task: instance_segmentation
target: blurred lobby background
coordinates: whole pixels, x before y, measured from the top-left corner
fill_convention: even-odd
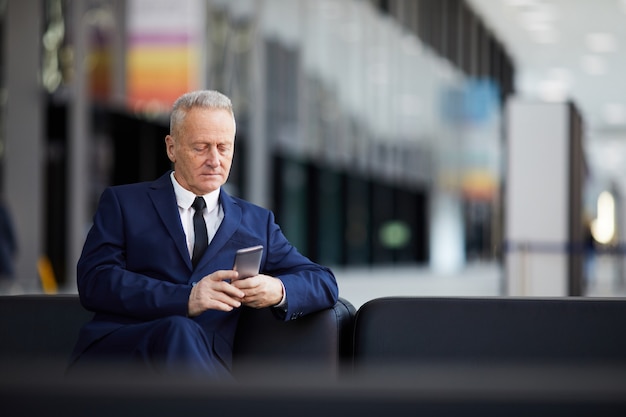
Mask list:
[[[626,71],[626,59],[611,61],[626,44],[626,10],[625,1],[503,0],[51,0],[31,1],[1,0],[0,192],[10,214],[17,240],[13,278],[0,281],[5,293],[75,292],[75,265],[99,197],[105,186],[155,179],[170,167],[164,147],[172,101],[186,91],[203,88],[218,89],[232,98],[238,125],[234,166],[227,187],[230,192],[273,210],[285,234],[302,253],[336,271],[341,295],[358,306],[372,298],[391,295],[564,295],[619,296],[624,295],[623,258],[626,121],[626,83],[618,77]]]

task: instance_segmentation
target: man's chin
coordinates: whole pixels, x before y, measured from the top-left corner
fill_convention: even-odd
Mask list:
[[[200,184],[200,186],[203,192],[203,194],[207,194],[218,189],[223,183],[221,177],[217,178],[215,175],[213,178],[208,179],[204,179]]]

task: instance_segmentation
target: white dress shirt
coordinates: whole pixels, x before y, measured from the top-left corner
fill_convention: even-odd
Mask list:
[[[195,238],[193,222],[193,216],[195,212],[192,205],[196,197],[195,194],[183,188],[177,181],[174,176],[174,171],[170,176],[174,189],[178,206],[178,210],[186,237],[186,241],[190,257],[192,256]],[[219,202],[220,188],[208,194],[202,196],[206,203],[206,210],[204,210],[203,215],[207,228],[207,234],[210,243],[213,238],[223,219],[224,215],[223,210]]]
[[[193,217],[195,210],[191,207],[197,195],[183,188],[177,181],[174,176],[174,171],[170,176],[174,189],[175,193],[182,225],[186,236],[186,240],[189,254],[191,259],[195,240]],[[207,232],[210,243],[221,223],[224,217],[223,209],[219,203],[220,188],[208,194],[201,196],[205,199],[206,205],[203,215],[207,228]],[[281,279],[281,284],[283,288],[283,294],[282,299],[275,307],[281,308],[286,312],[287,301],[285,289]]]

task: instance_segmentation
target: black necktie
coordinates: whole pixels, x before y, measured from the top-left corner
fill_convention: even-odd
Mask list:
[[[194,268],[202,255],[208,246],[208,237],[206,224],[203,215],[203,211],[206,206],[204,198],[200,197],[196,197],[192,207],[194,208],[195,212],[193,216],[193,220],[195,239],[192,258],[192,263]]]

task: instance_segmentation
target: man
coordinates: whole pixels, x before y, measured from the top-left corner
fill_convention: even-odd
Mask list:
[[[188,372],[212,378],[230,378],[233,342],[241,305],[273,309],[279,319],[290,320],[332,306],[337,301],[338,289],[332,272],[301,255],[285,238],[270,211],[229,195],[221,187],[228,179],[233,156],[236,124],[230,99],[215,91],[198,91],[183,95],[174,104],[170,122],[170,133],[165,139],[167,154],[175,169],[153,182],[110,187],[104,191],[77,266],[77,280],[80,299],[85,308],[95,312],[94,318],[82,328],[74,351],[72,367],[109,359],[138,362],[158,371]],[[257,245],[264,247],[259,275],[239,280],[233,266],[236,250]],[[207,249],[193,261],[196,228],[209,242]],[[198,226],[193,214],[200,211],[206,225]],[[194,204],[197,196],[206,209]]]

